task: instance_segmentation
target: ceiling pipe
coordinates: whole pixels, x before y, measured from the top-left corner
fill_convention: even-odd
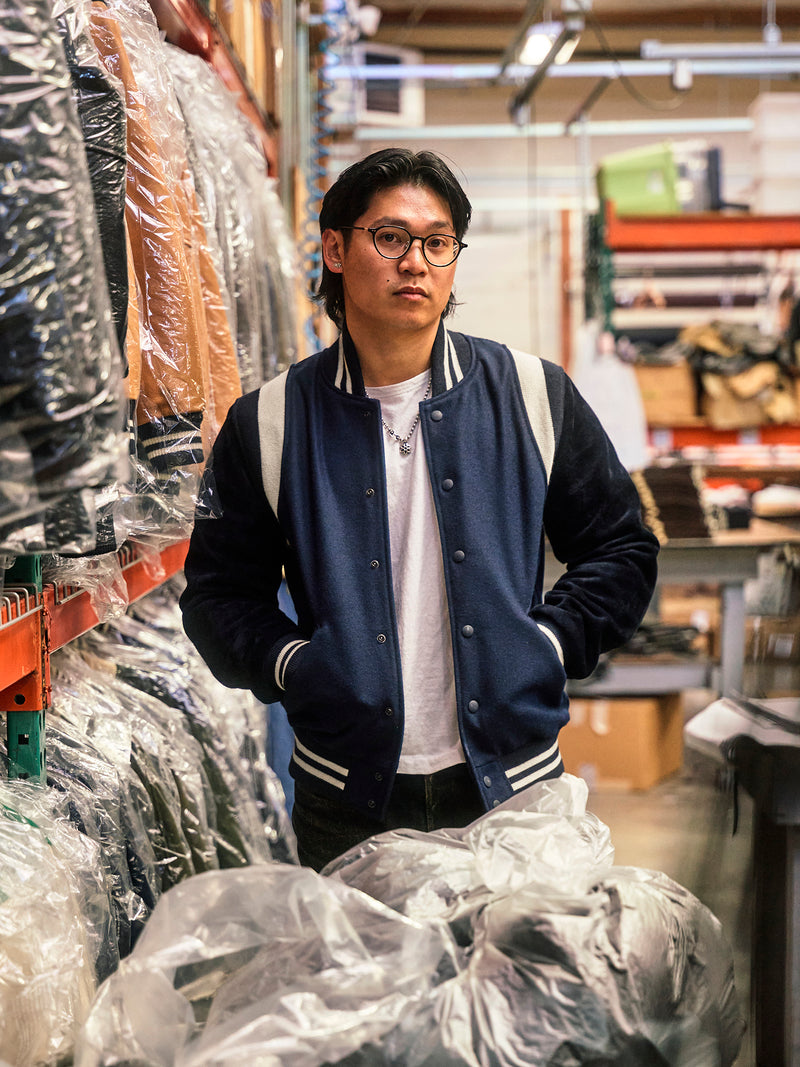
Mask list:
[[[573,126],[585,119],[591,109],[605,90],[612,84],[613,79],[609,77],[604,77],[598,80],[588,95],[576,110],[572,116],[564,125],[564,133],[569,134]]]
[[[486,140],[535,137],[540,138],[563,138],[565,134],[564,122],[534,123],[520,128],[509,123],[437,125],[411,127],[356,127],[353,138],[358,141],[383,141],[390,137],[393,142],[402,141]],[[754,127],[753,120],[747,117],[721,117],[698,119],[647,119],[587,121],[577,133],[573,128],[567,136],[576,136],[585,130],[593,137],[616,136],[629,136],[668,137],[674,135],[727,134],[749,133]]]
[[[499,63],[464,64],[332,65],[330,70],[326,70],[326,77],[336,80],[413,80],[431,82],[450,82],[460,85],[470,82],[491,82],[498,78],[500,71]],[[671,77],[675,61],[664,59],[615,60],[581,61],[572,60],[565,65],[550,65],[546,77],[596,79],[604,77]],[[728,59],[699,59],[691,61],[694,75],[750,77],[772,77],[800,75],[800,57],[770,59],[763,57],[759,59],[741,59],[734,62]],[[506,69],[506,84],[530,77],[531,68],[517,64]]]
[[[665,44],[655,39],[643,39],[640,45],[640,56],[644,59],[726,59],[733,60],[746,59],[751,60],[758,59],[768,61],[800,57],[800,42],[771,44],[762,42],[723,43],[717,42],[701,43]]]

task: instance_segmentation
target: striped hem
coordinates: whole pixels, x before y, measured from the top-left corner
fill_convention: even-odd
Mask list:
[[[545,751],[539,755],[513,767],[507,768],[505,772],[512,789],[516,792],[537,781],[553,776],[553,772],[563,765],[557,740]]]
[[[343,791],[350,771],[348,769],[327,759],[316,755],[295,737],[293,754],[292,758],[295,764],[307,773]]]
[[[276,683],[282,691],[285,691],[285,676],[287,667],[291,659],[300,648],[310,644],[306,639],[294,639],[286,644],[281,650],[276,660],[274,674]]]

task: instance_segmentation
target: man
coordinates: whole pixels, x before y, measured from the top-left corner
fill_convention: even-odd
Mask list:
[[[562,773],[557,734],[568,718],[565,678],[589,675],[601,653],[625,641],[640,623],[655,584],[657,540],[642,524],[637,492],[595,417],[559,367],[490,341],[448,332],[444,323],[471,210],[463,190],[445,163],[433,153],[387,148],[345,170],[324,198],[320,219],[324,266],[319,295],[342,333],[336,342],[235,403],[216,443],[208,471],[206,504],[218,515],[196,522],[186,564],[187,587],[182,599],[186,630],[217,676],[228,685],[252,689],[263,702],[283,702],[296,738],[290,769],[295,783],[293,818],[301,861],[317,869],[371,834],[402,826],[425,830],[466,824],[530,784]],[[545,533],[567,572],[542,599]],[[283,571],[297,612],[297,624],[279,610],[277,600]]]

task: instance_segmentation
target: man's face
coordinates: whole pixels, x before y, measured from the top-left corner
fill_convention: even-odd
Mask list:
[[[341,262],[346,320],[351,331],[366,330],[373,332],[435,330],[451,294],[456,268],[455,262],[445,267],[432,266],[424,257],[420,241],[415,241],[399,260],[386,259],[377,252],[370,233],[355,229],[348,232],[349,241],[346,250],[339,232],[337,261]],[[376,193],[364,214],[353,223],[357,226],[372,227],[384,225],[398,225],[423,238],[436,233],[456,236],[447,202],[429,188],[402,184]]]

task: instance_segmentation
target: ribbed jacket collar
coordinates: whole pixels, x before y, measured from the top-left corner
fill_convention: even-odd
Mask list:
[[[449,332],[441,319],[432,350],[431,362],[432,376],[432,395],[437,395],[450,389],[462,379],[469,368],[472,357],[469,346],[462,334]],[[360,363],[354,344],[345,325],[337,341],[325,352],[323,359],[326,374],[332,378],[337,388],[355,395],[366,395]]]

